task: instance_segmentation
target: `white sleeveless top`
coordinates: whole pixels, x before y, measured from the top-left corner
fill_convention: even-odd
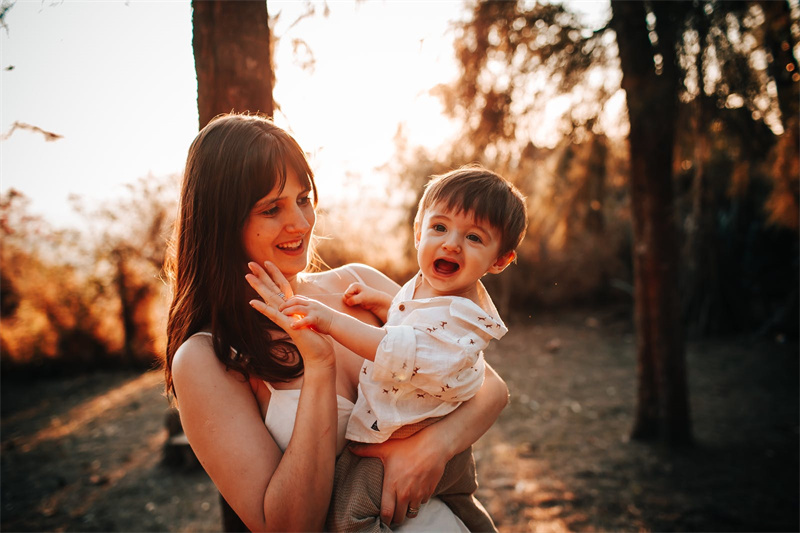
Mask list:
[[[271,394],[265,418],[266,427],[282,451],[287,447],[291,438],[295,422],[301,389],[276,389],[270,384],[265,382]],[[337,455],[345,448],[345,434],[349,418],[354,406],[353,402],[337,394],[338,420],[337,443]]]
[[[285,451],[291,438],[295,422],[301,389],[275,389],[269,382],[264,382],[271,394],[265,417],[265,424],[281,451]],[[345,435],[349,418],[355,404],[347,398],[337,395],[338,418],[337,439],[337,456],[345,448]],[[201,331],[194,335],[212,336],[211,332]]]

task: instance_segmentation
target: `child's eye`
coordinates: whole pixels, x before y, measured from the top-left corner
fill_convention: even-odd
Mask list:
[[[311,201],[310,195],[305,195],[307,196],[299,197],[297,201],[298,205],[303,206],[308,205]]]
[[[479,235],[471,234],[467,236],[467,239],[477,243],[482,243],[482,240]]]
[[[442,232],[446,231],[446,229],[443,224],[435,224],[431,227],[435,230],[433,231]]]

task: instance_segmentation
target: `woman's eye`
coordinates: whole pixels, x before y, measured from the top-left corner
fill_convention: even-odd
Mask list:
[[[468,239],[474,242],[480,243],[482,242],[481,238],[477,235],[473,234],[471,234],[467,236],[467,240]]]
[[[303,206],[307,205],[312,202],[311,201],[310,195],[305,195],[307,196],[299,197],[297,201],[298,205]]]
[[[446,229],[444,225],[440,224],[435,224],[431,227],[436,231],[438,232],[442,232],[446,231]]]
[[[273,206],[269,208],[264,210],[263,210],[261,214],[267,216],[275,216],[277,215],[279,211],[279,207],[277,206]]]

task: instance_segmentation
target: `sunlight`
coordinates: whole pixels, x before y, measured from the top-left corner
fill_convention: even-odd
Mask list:
[[[61,416],[52,418],[49,425],[18,444],[23,452],[27,452],[44,442],[59,439],[69,435],[79,430],[108,411],[115,409],[129,401],[135,394],[140,394],[142,390],[152,387],[162,381],[163,377],[160,371],[149,371],[106,393],[95,397],[71,409]]]
[[[311,153],[323,201],[333,201],[348,193],[342,186],[345,174],[358,175],[366,186],[384,184],[385,178],[375,169],[391,160],[395,151],[393,140],[399,124],[411,144],[434,148],[453,137],[457,127],[443,115],[442,103],[428,93],[435,85],[453,80],[457,75],[452,49],[453,34],[448,30],[448,21],[459,16],[464,11],[461,2],[437,2],[426,4],[423,18],[415,6],[400,2],[334,3],[327,18],[318,14],[288,28],[304,9],[302,3],[270,2],[274,12],[280,14],[275,30],[280,39],[275,50],[276,79],[275,98],[281,108],[275,120],[294,132],[302,146]],[[302,57],[297,57],[291,43],[294,38],[301,38],[315,59],[313,69],[303,68]]]

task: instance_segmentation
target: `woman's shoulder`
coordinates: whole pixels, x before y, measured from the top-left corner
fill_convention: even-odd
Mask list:
[[[226,367],[215,354],[211,334],[199,333],[190,337],[177,349],[172,361],[172,370],[173,378],[176,382],[181,381],[194,381],[198,379],[207,379],[215,376],[228,374]]]
[[[365,264],[359,263],[350,263],[327,271],[319,272],[314,274],[317,280],[329,284],[336,286],[335,292],[343,292],[351,283],[360,282],[375,289],[381,290],[395,295],[400,286],[390,278],[375,268]]]

